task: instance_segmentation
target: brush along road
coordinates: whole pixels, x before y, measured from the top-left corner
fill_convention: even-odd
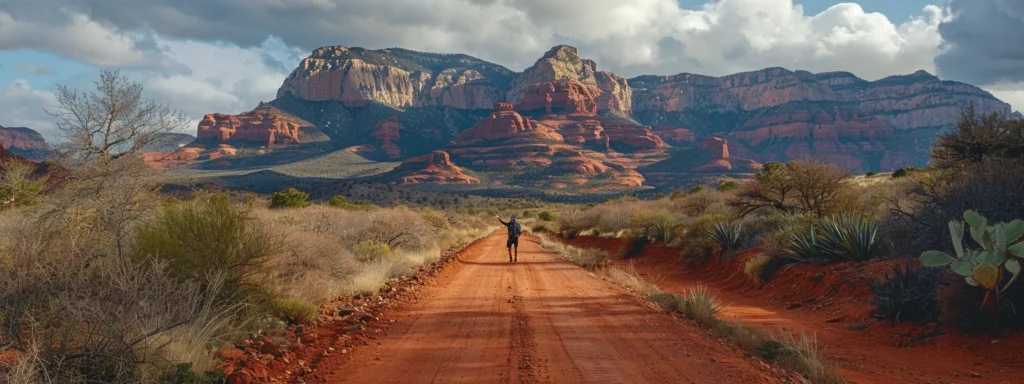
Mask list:
[[[473,245],[461,257],[456,268],[441,275],[422,291],[421,299],[390,315],[398,321],[377,342],[356,351],[351,356],[330,369],[326,382],[371,383],[777,383],[770,367],[721,341],[710,339],[693,325],[666,314],[632,294],[542,250],[534,237],[522,236],[519,263],[511,264],[506,261],[506,234],[502,230]]]

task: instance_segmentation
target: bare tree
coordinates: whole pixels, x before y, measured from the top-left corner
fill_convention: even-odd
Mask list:
[[[812,160],[799,160],[786,163],[767,163],[751,182],[745,183],[730,202],[732,206],[740,208],[743,215],[764,208],[778,210],[784,212],[809,212],[821,217],[835,213],[843,199],[848,198],[849,188],[844,184],[849,177],[849,173],[836,167]]]
[[[97,161],[110,161],[135,153],[164,134],[185,128],[189,120],[183,112],[170,109],[167,105],[159,104],[152,100],[144,98],[142,85],[132,81],[115,70],[102,70],[94,92],[85,93],[62,85],[58,86],[57,103],[54,110],[47,110],[48,114],[55,118],[57,127],[64,142],[61,147],[63,156],[74,165],[82,165]]]
[[[849,172],[815,160],[803,160],[799,161],[791,161],[785,165],[790,176],[789,180],[795,192],[794,198],[801,210],[813,213],[819,217],[834,213],[843,193],[849,190],[845,183],[850,176]]]
[[[792,201],[795,192],[791,180],[791,176],[785,164],[777,162],[770,162],[765,164],[752,181],[743,184],[729,204],[741,209],[742,216],[762,208],[775,209],[784,212],[792,212],[795,208]]]

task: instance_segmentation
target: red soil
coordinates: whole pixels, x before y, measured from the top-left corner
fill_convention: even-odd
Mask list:
[[[712,260],[705,266],[680,263],[678,250],[659,244],[650,247],[639,257],[625,263],[632,264],[640,274],[665,291],[682,292],[702,283],[717,291],[719,298],[730,307],[722,314],[725,319],[735,318],[769,331],[783,329],[814,334],[830,358],[837,373],[855,383],[950,383],[973,382],[1021,383],[1024,363],[1024,336],[1000,340],[987,337],[968,337],[937,332],[936,325],[916,326],[878,322],[870,317],[868,282],[884,274],[893,261],[825,266],[793,264],[780,268],[765,285],[757,286],[744,275],[743,264],[758,251],[749,250],[726,261]],[[621,240],[580,236],[565,242],[581,248],[602,248],[615,255],[621,245]]]
[[[792,373],[774,368],[726,343],[704,336],[704,331],[668,315],[650,303],[540,249],[537,238],[525,238],[520,241],[519,264],[507,263],[504,234],[498,232],[472,245],[456,256],[457,261],[436,269],[438,276],[415,280],[426,284],[401,298],[386,295],[361,299],[368,303],[381,300],[396,304],[368,307],[360,320],[353,321],[349,314],[337,318],[328,305],[322,307],[320,327],[290,337],[297,342],[289,348],[256,343],[242,351],[229,349],[221,354],[236,358],[224,366],[232,370],[231,383],[267,382],[440,383],[470,382],[474,383],[601,382],[771,383],[792,381]]]

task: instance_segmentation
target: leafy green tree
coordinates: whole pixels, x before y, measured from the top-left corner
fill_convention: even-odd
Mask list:
[[[274,209],[279,208],[302,208],[311,205],[307,201],[309,194],[300,191],[294,188],[289,188],[286,190],[274,193],[271,198],[270,208]]]

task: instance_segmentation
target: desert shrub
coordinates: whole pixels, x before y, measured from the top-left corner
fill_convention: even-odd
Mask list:
[[[39,204],[41,202],[39,196],[44,184],[39,180],[32,176],[33,170],[33,166],[19,161],[11,160],[12,161],[0,162],[0,209],[22,206],[30,206]]]
[[[589,249],[581,249],[572,247],[568,247],[563,256],[565,257],[575,264],[585,269],[592,270],[601,266],[608,262],[609,256],[607,252],[599,249],[587,248]]]
[[[770,339],[764,341],[757,352],[767,359],[781,363],[802,374],[812,383],[830,384],[835,383],[845,383],[844,379],[830,372],[822,354],[815,336],[804,333],[796,334],[784,330],[779,332]]]
[[[731,191],[736,189],[740,186],[737,182],[733,181],[724,181],[718,185],[717,190],[721,192],[726,192]]]
[[[750,281],[756,284],[763,284],[762,275],[766,267],[772,259],[772,257],[764,254],[758,254],[747,261],[744,265],[744,272]]]
[[[1024,217],[1024,169],[1022,160],[990,158],[977,163],[968,164],[961,167],[923,172],[914,176],[906,190],[889,199],[891,227],[902,229],[894,232],[894,244],[898,245],[898,252],[918,254],[923,251],[934,249],[948,252],[952,250],[948,237],[948,221],[959,219],[966,210],[973,210],[995,222],[1007,222]]]
[[[551,221],[555,218],[554,217],[551,212],[547,211],[543,211],[538,214],[538,219],[544,221]]]
[[[937,320],[940,308],[937,298],[937,289],[941,277],[937,270],[917,268],[907,266],[895,265],[884,277],[870,284],[871,295],[870,302],[874,307],[871,313],[872,317],[887,320],[893,323],[904,321],[916,323],[925,323]]]
[[[906,167],[898,169],[892,173],[892,178],[901,178],[906,177],[914,173],[918,172],[918,168],[911,166],[910,167]]]
[[[292,324],[304,324],[311,323],[317,319],[317,307],[311,303],[302,299],[286,298],[273,299],[272,306],[274,315]]]
[[[802,261],[825,262],[839,262],[848,261],[861,262],[880,257],[887,253],[887,246],[878,233],[878,223],[870,218],[860,215],[856,216],[844,214],[837,217],[827,218],[817,225],[813,225],[807,233],[799,232],[792,234],[790,244],[786,250],[789,257]]]
[[[694,258],[706,261],[711,257],[719,245],[711,236],[714,223],[727,220],[729,219],[722,215],[712,215],[708,214],[697,217],[688,219],[681,224],[680,229],[680,235],[683,240],[682,246],[680,250],[683,258]]]
[[[276,192],[271,196],[270,208],[302,208],[311,205],[307,201],[309,194],[300,191],[294,188],[288,188],[287,190]]]
[[[853,191],[847,181],[851,175],[846,171],[814,160],[801,160],[784,163],[767,163],[755,176],[753,180],[744,184],[730,201],[730,205],[739,208],[743,215],[762,209],[774,209],[786,212],[810,212],[821,218],[841,212],[842,204],[853,196]]]
[[[648,238],[651,241],[656,241],[669,240],[672,230],[676,224],[675,218],[667,212],[663,211],[645,211],[637,212],[630,220],[629,230],[634,234]]]
[[[940,135],[934,148],[931,161],[939,168],[954,168],[979,163],[988,158],[1019,159],[1024,156],[1024,120],[1008,119],[997,113],[985,114],[978,114],[973,105],[967,110],[963,112],[956,129],[950,132]]]
[[[690,188],[688,191],[689,194],[692,194],[701,192],[705,190],[705,187],[702,185],[697,185],[695,186]]]
[[[873,177],[877,175],[877,173],[873,171],[869,171],[864,175],[867,177]]]
[[[224,288],[219,293],[226,299],[233,298],[243,290],[243,283],[251,280],[262,271],[264,263],[281,248],[281,239],[247,211],[233,205],[226,195],[214,195],[197,201],[164,206],[157,219],[138,227],[134,237],[136,253],[134,257],[139,263],[151,259],[166,262],[169,270],[174,276],[190,280],[201,280],[204,276],[215,274],[224,277]]]
[[[403,248],[409,250],[419,250],[429,246],[437,231],[418,214],[412,210],[389,209],[382,209],[370,213],[367,217],[366,225],[348,236],[350,242],[369,240],[388,245],[392,250]]]
[[[167,375],[163,381],[172,384],[217,384],[227,382],[227,378],[224,372],[218,369],[214,369],[201,372],[193,372],[191,363],[180,363],[175,366],[175,371]]]
[[[644,252],[651,241],[649,237],[642,236],[640,237],[625,237],[616,253],[615,257],[621,260],[635,258]]]
[[[266,265],[271,278],[269,282],[273,287],[276,295],[299,298],[315,303],[320,303],[337,297],[345,293],[345,282],[353,277],[359,270],[359,266],[344,244],[336,237],[328,234],[307,231],[300,226],[278,225],[273,228],[274,232],[286,235],[283,249],[269,259]]]
[[[21,253],[13,260],[12,268],[0,271],[0,308],[3,339],[14,348],[32,352],[37,379],[46,382],[146,382],[169,361],[177,360],[173,350],[190,343],[196,343],[205,347],[223,334],[221,329],[234,313],[229,310],[204,311],[216,304],[207,299],[197,283],[181,281],[168,275],[164,264],[137,264],[114,258],[69,258],[65,252]],[[191,328],[206,328],[209,332],[203,335],[187,332]],[[205,285],[216,289],[220,281],[208,280]],[[82,324],[89,324],[89,329],[83,329]]]
[[[726,200],[726,194],[717,191],[705,190],[690,194],[680,200],[675,204],[675,208],[681,213],[687,216],[694,217],[700,216],[706,214],[719,214],[725,212],[727,208],[725,204]]]
[[[685,313],[687,306],[687,302],[685,298],[677,293],[669,292],[655,292],[647,296],[646,299],[658,305],[667,311],[683,314]]]
[[[727,307],[718,302],[717,295],[713,294],[706,286],[698,284],[697,286],[687,291],[684,295],[687,305],[687,316],[699,324],[710,327],[718,321],[717,316]]]
[[[686,195],[687,194],[680,190],[673,190],[669,196],[670,201],[671,200],[675,200],[680,199],[686,196]]]
[[[337,208],[347,208],[350,204],[345,196],[338,195],[333,197],[329,201],[329,206]]]
[[[388,258],[392,253],[391,248],[386,244],[379,243],[372,240],[366,240],[353,245],[352,248],[352,253],[356,260],[365,263],[377,262]]]
[[[421,217],[422,217],[426,224],[430,226],[430,230],[436,232],[442,232],[452,229],[452,225],[451,218],[445,212],[434,209],[427,208],[419,211]]]

